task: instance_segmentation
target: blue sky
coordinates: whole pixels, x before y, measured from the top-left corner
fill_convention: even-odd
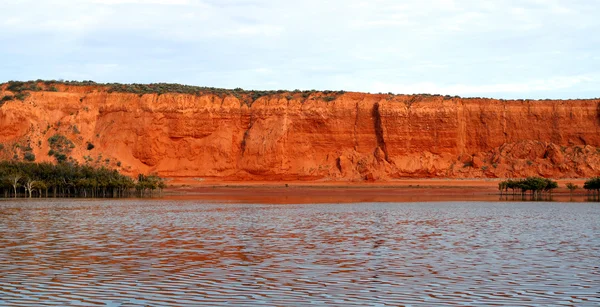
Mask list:
[[[324,89],[374,92],[427,93],[505,98],[600,98],[600,1],[591,0],[301,0],[13,0],[0,2],[0,81],[42,79],[87,80],[130,83],[168,82],[229,88],[262,89]]]

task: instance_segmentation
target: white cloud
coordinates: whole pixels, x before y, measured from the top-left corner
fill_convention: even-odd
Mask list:
[[[275,36],[280,34],[284,31],[283,27],[275,25],[251,25],[249,26],[241,26],[231,31],[217,32],[215,33],[220,34],[229,34],[250,35],[258,35]]]
[[[151,4],[172,5],[185,5],[190,3],[190,1],[188,0],[91,0],[90,2],[92,3],[112,5],[125,4]]]
[[[442,85],[430,82],[425,82],[403,85],[380,82],[375,82],[372,86],[372,92],[392,92],[409,94],[426,93],[437,94],[460,95],[485,94],[512,93],[548,92],[567,89],[571,88],[579,84],[587,82],[595,82],[599,81],[589,76],[571,76],[567,77],[555,77],[548,79],[531,80],[515,83],[483,84],[479,85],[461,84],[452,84]]]
[[[503,0],[491,1],[469,0],[328,0],[281,1],[276,0],[22,0],[0,2],[0,41],[0,56],[8,60],[0,63],[0,80],[65,74],[109,81],[152,82],[176,79],[189,84],[251,88],[256,87],[314,88],[406,92],[433,92],[445,94],[516,93],[526,96],[534,92],[564,90],[574,92],[600,87],[599,78],[588,76],[600,70],[597,34],[600,30],[600,3],[583,0]]]

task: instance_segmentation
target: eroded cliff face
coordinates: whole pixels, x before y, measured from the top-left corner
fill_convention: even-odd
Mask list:
[[[25,146],[29,145],[38,161],[55,161],[48,154],[50,149],[48,139],[56,134],[64,135],[75,144],[68,156],[81,163],[114,167],[128,174],[156,172],[164,177],[196,177],[200,179],[239,180],[298,180],[333,181],[392,180],[396,178],[452,178],[519,177],[535,175],[558,178],[590,177],[600,175],[600,100],[536,101],[446,98],[439,96],[383,95],[356,93],[345,93],[330,101],[317,92],[305,98],[302,94],[286,93],[261,97],[249,106],[231,95],[138,94],[110,93],[101,87],[63,86],[56,92],[45,91],[33,92],[23,101],[11,100],[0,107],[0,157],[4,159],[22,158]],[[10,94],[5,87],[0,92],[0,97]],[[93,144],[93,149],[88,150],[88,143]]]

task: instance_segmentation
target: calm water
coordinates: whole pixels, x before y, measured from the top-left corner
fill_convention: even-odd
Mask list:
[[[0,306],[88,305],[115,306],[321,305],[394,306],[497,306],[600,306],[600,205],[592,203],[539,203],[461,202],[273,205],[249,204],[209,204],[191,200],[53,201],[0,201]]]

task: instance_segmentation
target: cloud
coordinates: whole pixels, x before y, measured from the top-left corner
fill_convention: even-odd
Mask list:
[[[90,3],[103,4],[111,5],[128,4],[137,4],[146,5],[150,4],[173,5],[183,5],[190,4],[190,0],[91,0]]]
[[[429,82],[425,82],[405,85],[397,85],[380,82],[375,82],[372,86],[374,92],[378,92],[391,91],[399,93],[415,94],[422,93],[458,95],[487,94],[510,93],[524,93],[547,92],[569,89],[580,84],[585,83],[598,82],[598,80],[586,75],[586,76],[553,77],[548,79],[543,79],[531,80],[515,83],[483,84],[454,84],[442,85]]]
[[[220,87],[267,88],[274,86],[291,89],[299,88],[339,89],[389,92],[434,92],[444,94],[476,95],[484,93],[497,96],[518,94],[524,96],[598,94],[600,62],[595,54],[600,53],[600,41],[596,35],[600,30],[600,3],[583,0],[504,0],[490,1],[468,0],[371,0],[314,0],[292,1],[268,0],[51,0],[0,1],[0,57],[6,60],[0,63],[0,80],[73,77],[84,76],[98,81],[153,82],[176,80],[183,83]]]

